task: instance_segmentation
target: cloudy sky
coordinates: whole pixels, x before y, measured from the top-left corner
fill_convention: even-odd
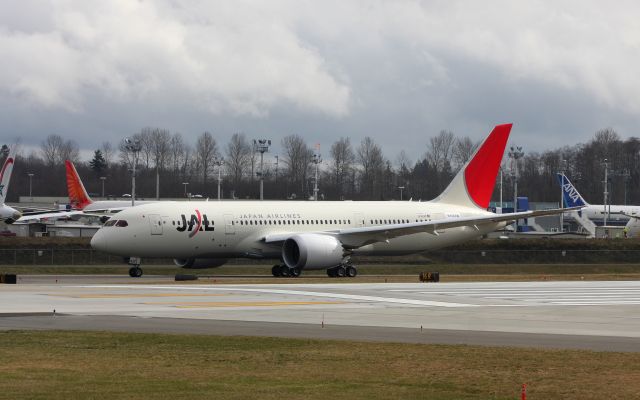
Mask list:
[[[182,133],[190,142],[207,129],[223,144],[233,132],[245,132],[249,138],[266,137],[278,142],[288,134],[301,134],[311,143],[321,143],[324,154],[335,139],[348,135],[356,145],[367,135],[374,138],[392,161],[403,148],[414,161],[425,152],[428,138],[444,128],[479,141],[496,123],[513,122],[512,142],[536,151],[588,141],[599,128],[612,127],[623,137],[637,136],[640,119],[640,2],[562,1],[327,1],[175,1],[56,1],[25,0],[4,3],[0,19],[0,127],[3,143],[19,137],[25,146],[37,146],[51,132],[73,139],[85,150],[96,148],[106,139],[114,143],[148,125]]]

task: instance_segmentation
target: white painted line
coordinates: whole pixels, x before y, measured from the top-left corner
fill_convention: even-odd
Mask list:
[[[436,307],[456,308],[463,307],[478,307],[478,305],[448,302],[395,298],[375,296],[345,294],[339,293],[318,292],[276,289],[269,289],[226,287],[181,287],[180,290],[205,290],[235,292],[245,292],[292,295],[321,297],[374,302],[390,303],[412,305]],[[158,286],[120,285],[103,285],[91,286],[79,286],[81,287],[92,288],[110,288],[145,289],[176,290],[176,287],[168,286]]]

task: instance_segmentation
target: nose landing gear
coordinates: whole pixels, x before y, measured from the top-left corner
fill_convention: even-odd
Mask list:
[[[129,270],[129,275],[132,277],[140,277],[143,275],[143,271],[140,267],[141,262],[141,258],[137,257],[130,257],[128,261],[128,264],[132,266]]]

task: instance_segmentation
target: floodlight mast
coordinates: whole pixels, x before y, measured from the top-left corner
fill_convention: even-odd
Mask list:
[[[221,199],[221,170],[222,166],[224,163],[224,158],[220,157],[220,158],[216,157],[215,159],[214,157],[214,163],[218,168],[218,177],[217,194],[217,198],[219,202]]]
[[[254,139],[253,144],[254,152],[260,152],[261,156],[260,161],[260,169],[259,173],[260,183],[260,200],[264,200],[264,184],[263,157],[265,152],[268,152],[268,150],[271,145],[271,140],[267,139]]]
[[[132,206],[135,206],[135,196],[136,198],[135,192],[136,184],[135,180],[136,174],[136,166],[138,158],[139,153],[142,147],[140,142],[137,138],[132,139],[128,138],[125,138],[125,149],[133,154],[132,179],[132,183],[131,200]]]
[[[322,162],[321,155],[318,153],[314,154],[313,155],[312,161],[315,165],[315,172],[314,187],[313,191],[314,193],[313,198],[314,202],[318,200],[318,190],[319,192],[318,183],[318,167],[321,162]]]
[[[522,146],[511,146],[507,156],[513,160],[514,176],[514,199],[513,208],[514,213],[518,211],[517,208],[517,195],[518,173],[518,159],[523,158],[524,154]],[[515,229],[517,232],[518,222],[516,219],[515,224]]]

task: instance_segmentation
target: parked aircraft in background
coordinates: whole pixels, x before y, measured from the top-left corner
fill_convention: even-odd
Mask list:
[[[0,219],[6,223],[10,224],[17,220],[22,216],[21,212],[16,209],[5,204],[7,194],[15,160],[15,146],[10,149],[5,146],[2,147],[2,152],[8,152],[7,156],[0,172]]]
[[[558,181],[562,188],[564,203],[566,207],[584,207],[578,212],[583,216],[594,222],[602,223],[606,220],[608,225],[611,222],[627,222],[631,216],[640,216],[640,206],[626,205],[607,205],[606,208],[604,204],[596,205],[588,203],[581,195],[565,174],[558,173],[557,176]]]
[[[408,254],[450,246],[476,238],[500,228],[517,219],[545,215],[558,214],[560,210],[530,211],[507,214],[495,214],[487,211],[512,124],[497,125],[468,162],[439,197],[429,202],[359,201],[296,202],[290,201],[205,202],[198,204],[183,202],[161,202],[143,205],[121,211],[109,221],[93,236],[91,244],[95,249],[129,258],[131,276],[142,276],[141,257],[171,257],[177,265],[187,268],[203,268],[220,266],[230,258],[278,259],[282,262],[272,267],[273,276],[298,276],[303,270],[326,269],[329,276],[356,276],[357,270],[350,260],[352,255],[395,255]]]
[[[76,210],[81,210],[85,212],[104,213],[115,213],[127,208],[132,207],[132,200],[105,200],[93,201],[88,194],[80,178],[74,165],[71,161],[67,160],[65,162],[68,193],[71,207]],[[135,200],[135,205],[149,204],[156,201],[139,201]]]

